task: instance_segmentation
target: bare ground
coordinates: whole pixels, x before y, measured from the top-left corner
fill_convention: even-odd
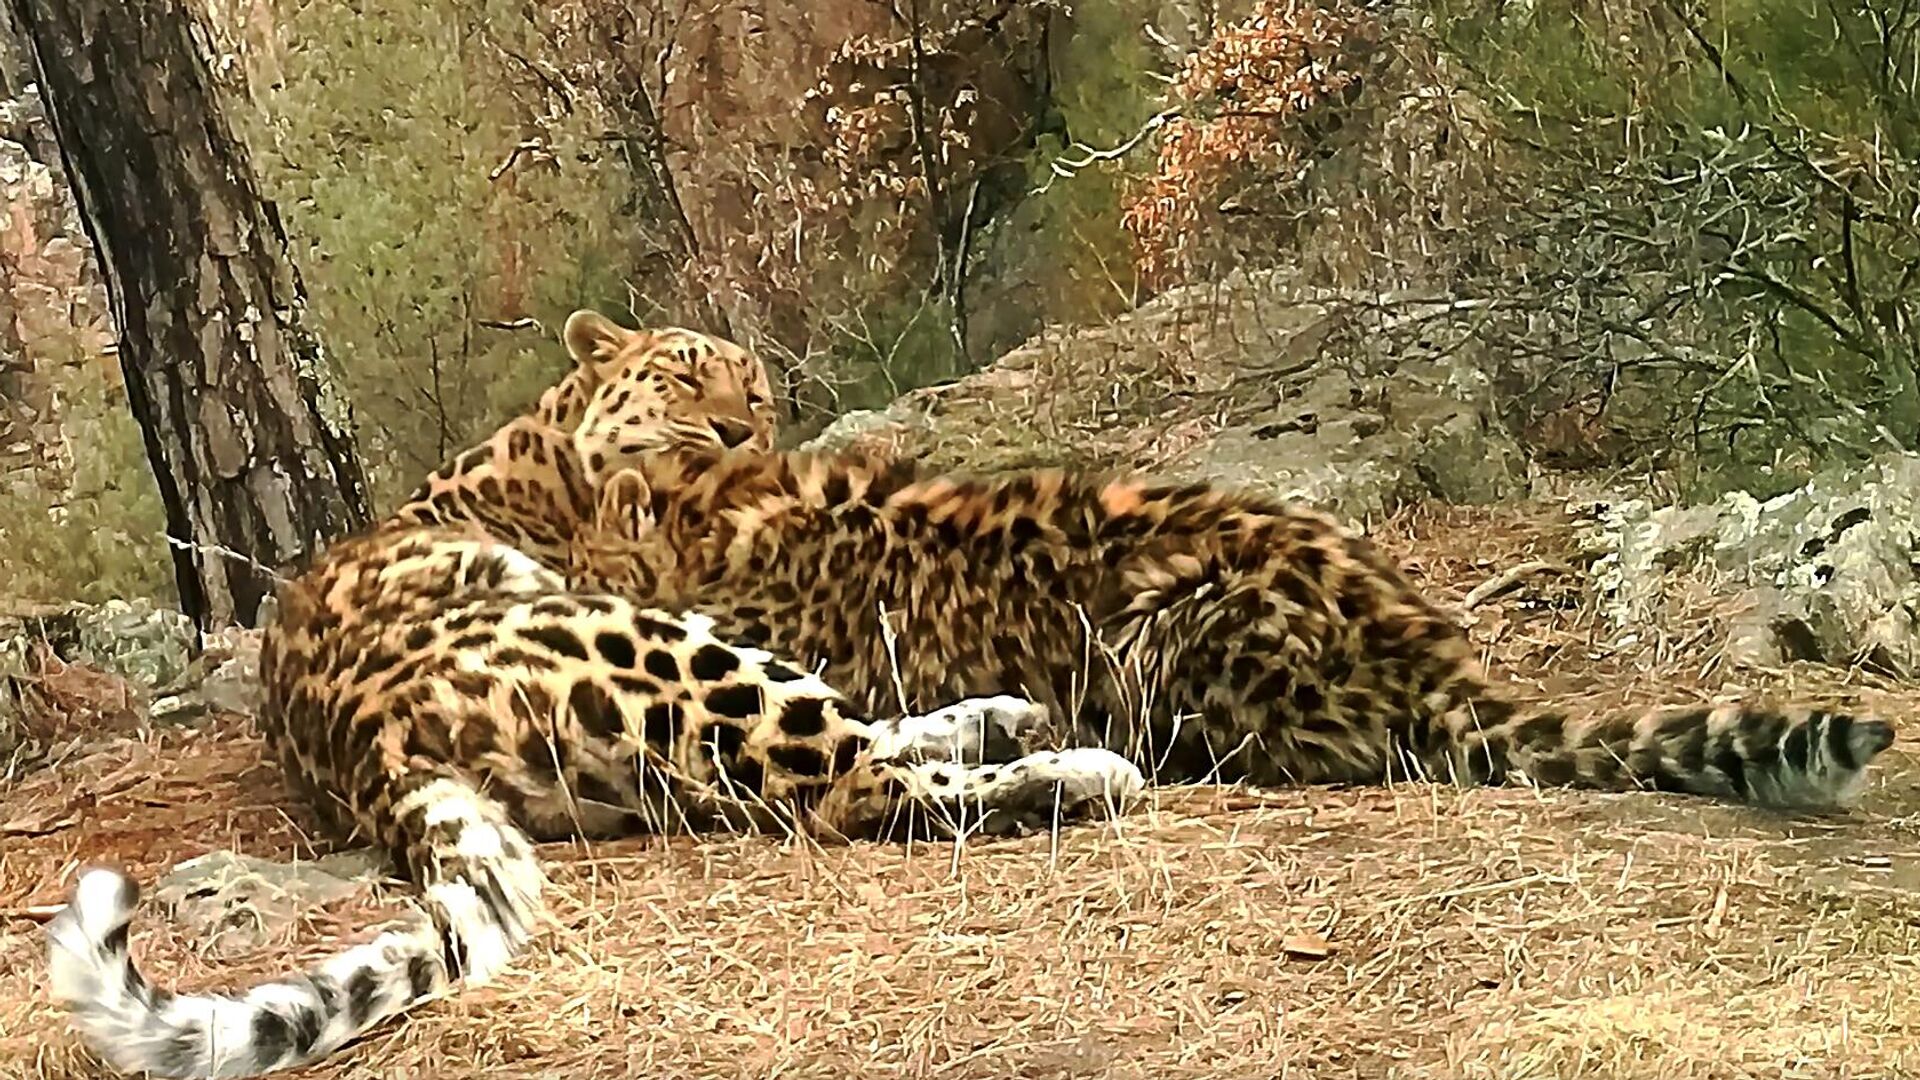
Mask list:
[[[1121,822],[1014,842],[826,848],[767,837],[553,846],[555,924],[512,977],[419,1010],[303,1077],[1072,1077],[1857,1078],[1920,1075],[1920,782],[1913,732],[1904,731],[1859,810],[1827,818],[1788,816],[1676,797],[1426,787],[1298,791],[1168,790]],[[148,880],[175,862],[219,847],[285,859],[325,850],[246,723],[230,718],[200,729],[95,737],[0,795],[0,1078],[99,1076],[45,999],[40,935],[27,910],[57,901],[77,862],[112,858]],[[1724,603],[1707,591],[1635,642],[1611,647],[1586,605],[1556,606],[1550,577],[1473,609],[1492,667],[1521,694],[1605,709],[1743,692],[1805,695],[1868,707],[1900,725],[1920,691],[1829,668],[1733,672],[1718,657]],[[1567,555],[1567,528],[1555,510],[1414,510],[1378,531],[1438,593],[1455,602],[1506,566]],[[149,909],[135,927],[135,954],[175,988],[230,985],[318,955],[377,916],[384,902],[371,896],[320,911],[264,948],[207,956]]]

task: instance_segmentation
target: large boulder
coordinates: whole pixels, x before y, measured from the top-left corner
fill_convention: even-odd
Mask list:
[[[1479,504],[1526,492],[1529,479],[1526,455],[1495,419],[1490,382],[1469,359],[1411,360],[1371,355],[1365,310],[1351,298],[1298,287],[1282,274],[1236,275],[1221,284],[1175,289],[1102,325],[1040,334],[983,370],[950,384],[913,391],[884,410],[846,415],[805,446],[907,456],[936,469],[991,471],[1048,464],[1147,469],[1173,479],[1227,483],[1313,503],[1357,522],[1426,496]]]
[[[1429,497],[1462,504],[1485,504],[1526,492],[1528,481],[1527,458],[1509,434],[1493,420],[1484,380],[1468,369],[1449,369],[1435,363],[1404,364],[1391,378],[1369,378],[1344,371],[1324,372],[1261,415],[1224,428],[1167,461],[1163,469],[1177,478],[1256,488],[1328,509],[1354,522],[1377,518],[1406,503]]]

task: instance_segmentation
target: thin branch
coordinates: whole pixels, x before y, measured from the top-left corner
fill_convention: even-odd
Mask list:
[[[544,326],[538,319],[530,316],[524,316],[519,318],[509,319],[502,319],[482,318],[475,320],[476,324],[484,328],[506,331],[533,330],[545,333]]]
[[[1542,560],[1528,560],[1515,565],[1497,574],[1470,590],[1461,602],[1461,608],[1469,611],[1488,600],[1513,588],[1528,578],[1545,574],[1572,575],[1573,571],[1563,564]]]
[[[552,155],[545,148],[544,140],[538,137],[523,140],[515,145],[506,157],[488,173],[488,181],[497,182],[515,165],[522,156],[529,155],[544,157],[551,159]]]
[[[1038,196],[1049,190],[1054,178],[1071,178],[1080,171],[1096,163],[1117,160],[1127,155],[1149,136],[1165,127],[1168,123],[1183,116],[1184,108],[1174,107],[1162,111],[1151,118],[1126,141],[1112,148],[1102,149],[1077,141],[1069,148],[1069,153],[1077,153],[1082,156],[1076,161],[1064,155],[1048,163],[1051,174],[1048,180],[1031,193]]]
[[[1740,266],[1728,266],[1727,271],[1734,276],[1757,283],[1768,293],[1815,318],[1831,332],[1851,351],[1871,359],[1879,359],[1878,352],[1862,341],[1857,333],[1850,330],[1814,298],[1804,290],[1780,280],[1765,272]]]

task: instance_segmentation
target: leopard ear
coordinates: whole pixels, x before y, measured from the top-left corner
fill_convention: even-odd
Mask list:
[[[632,332],[619,326],[599,313],[589,309],[581,309],[570,315],[564,326],[562,337],[568,351],[577,365],[583,366],[608,359],[617,353],[632,336]]]

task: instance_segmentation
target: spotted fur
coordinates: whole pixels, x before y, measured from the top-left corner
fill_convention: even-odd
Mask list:
[[[930,477],[824,454],[734,453],[707,448],[649,455],[601,485],[595,529],[581,532],[569,572],[575,584],[712,616],[722,637],[803,658],[854,701],[871,706],[903,689],[908,707],[984,694],[1021,694],[1045,705],[1079,743],[1120,751],[1161,781],[1222,780],[1267,785],[1421,777],[1475,784],[1521,778],[1536,784],[1688,792],[1782,806],[1829,806],[1849,802],[1893,732],[1884,722],[1814,709],[1701,705],[1604,718],[1519,706],[1487,684],[1464,631],[1371,543],[1322,515],[1261,496],[1215,487],[1040,470],[990,478]]]
[[[336,826],[375,840],[419,890],[422,909],[311,970],[232,994],[175,994],[151,984],[128,952],[136,885],[112,869],[88,868],[50,930],[52,986],[88,1042],[116,1069],[173,1077],[243,1077],[316,1061],[388,1018],[445,992],[457,978],[481,983],[498,975],[538,929],[545,881],[532,842],[574,836],[723,829],[772,829],[851,839],[1017,833],[1112,812],[1145,783],[1135,766],[1107,750],[1030,751],[1029,740],[1045,711],[1010,695],[981,696],[897,719],[876,719],[792,659],[715,635],[712,620],[569,585],[559,573],[593,512],[592,470],[613,460],[580,453],[582,440],[625,461],[651,447],[765,445],[753,393],[765,378],[741,377],[739,357],[703,368],[699,359],[734,355],[683,331],[633,336],[592,315],[575,315],[565,335],[581,366],[537,407],[437,474],[405,508],[367,534],[336,543],[281,590],[262,644],[263,728],[290,778]]]
[[[772,447],[776,422],[766,368],[737,345],[682,328],[627,331],[593,311],[579,311],[568,319],[562,335],[575,366],[524,415],[507,423],[489,439],[449,459],[389,517],[394,522],[418,525],[473,524],[551,566],[563,565],[569,532],[591,511],[594,481],[606,470],[619,467],[630,455],[682,445],[710,445],[765,450]]]
[[[595,312],[581,311],[568,318],[562,336],[575,363],[576,383],[557,387],[536,407],[536,420],[570,433],[587,477],[592,482],[620,467],[627,458],[666,446],[712,444],[750,450],[766,450],[772,447],[775,424],[769,377],[763,364],[733,343],[680,328],[634,331],[622,329]]]

